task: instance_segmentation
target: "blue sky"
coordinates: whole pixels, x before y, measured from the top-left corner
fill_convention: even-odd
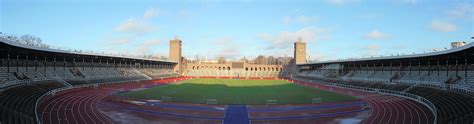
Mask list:
[[[88,0],[1,0],[0,5],[0,31],[6,34],[30,34],[41,37],[45,43],[60,47],[114,53],[138,55],[144,54],[163,55],[168,56],[168,41],[176,36],[183,40],[183,53],[185,57],[193,59],[196,55],[210,59],[221,56],[232,59],[243,57],[254,57],[259,55],[292,56],[292,44],[299,36],[307,43],[309,59],[324,60],[397,54],[407,54],[416,53],[449,47],[449,43],[455,41],[464,41],[471,42],[470,37],[474,35],[474,4],[472,0],[321,0],[294,0],[290,1],[248,0],[233,1],[215,0],[180,1],[140,0],[129,1],[119,0],[104,0],[100,1]]]

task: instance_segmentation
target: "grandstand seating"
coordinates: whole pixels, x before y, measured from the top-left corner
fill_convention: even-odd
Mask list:
[[[422,87],[416,87],[409,90],[408,92],[414,94],[421,96],[428,99],[435,104],[438,110],[438,123],[454,123],[458,124],[465,123],[473,123],[468,121],[474,120],[474,98],[460,94],[445,91],[432,88]]]
[[[13,73],[7,73],[7,72],[6,68],[2,67],[0,67],[0,80],[1,82],[5,82],[14,80],[18,80],[11,74]]]
[[[53,82],[47,81],[49,82],[38,82],[34,84],[30,85],[24,85],[8,89],[0,93],[0,99],[1,117],[0,123],[10,124],[19,123],[23,124],[36,123],[35,108],[35,104],[37,99],[45,93],[50,90],[62,87],[63,85],[59,83]]]
[[[330,78],[324,73],[313,73],[319,70],[313,70],[309,71],[303,71],[298,77],[307,79],[329,81],[335,83],[339,83],[356,86],[399,91],[415,94],[428,99],[435,105],[438,111],[438,123],[451,123],[455,124],[466,123],[471,123],[474,119],[474,97],[469,95],[450,91],[440,88],[419,86],[415,84],[406,84],[402,82],[426,82],[427,84],[438,85],[447,85],[467,87],[471,87],[474,76],[472,71],[467,72],[467,78],[462,78],[464,73],[459,71],[456,76],[456,71],[408,71],[404,70],[400,71],[395,71],[391,73],[392,74],[379,71],[353,70],[341,75],[339,78]],[[454,84],[448,81],[455,78],[456,80]],[[457,79],[459,76],[462,79]]]
[[[468,71],[467,73],[467,77],[468,77],[465,81],[465,82],[470,84],[473,85],[474,85],[474,71]]]
[[[177,76],[168,69],[139,69],[145,71],[146,70],[149,72],[144,73],[133,68],[92,68],[88,67],[80,68],[54,68],[50,67],[42,68],[22,67],[16,68],[11,67],[9,71],[4,67],[0,67],[0,78],[2,81],[0,85],[3,90],[0,91],[0,107],[2,111],[0,119],[0,123],[35,123],[35,111],[34,107],[37,99],[42,95],[50,90],[65,86],[99,83],[120,81],[133,80],[140,80],[147,79],[142,75],[149,75],[154,78],[161,78],[169,76]]]
[[[123,68],[103,68],[81,67],[76,68],[64,67],[56,67],[58,68],[50,67],[17,67],[19,68],[13,67],[8,68],[8,73],[6,67],[0,67],[0,79],[2,83],[0,83],[0,90],[10,86],[38,81],[46,80],[50,80],[61,79],[65,81],[69,82],[74,85],[77,84],[86,84],[104,82],[111,82],[127,80],[141,80],[148,79],[145,77],[153,77],[150,79],[155,79],[165,77],[172,77],[177,75],[173,73],[168,69],[145,69]]]

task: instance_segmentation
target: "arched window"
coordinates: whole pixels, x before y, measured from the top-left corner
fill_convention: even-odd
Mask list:
[[[228,66],[228,70],[231,70],[230,66],[229,68]]]
[[[245,70],[248,71],[248,67],[246,67]]]

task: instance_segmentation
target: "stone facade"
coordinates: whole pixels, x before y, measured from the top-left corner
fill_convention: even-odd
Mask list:
[[[169,53],[169,60],[174,61],[178,63],[174,68],[174,72],[177,73],[181,74],[183,71],[184,70],[183,65],[182,48],[182,41],[180,39],[176,38],[172,40],[170,40]]]
[[[306,57],[306,43],[301,40],[303,39],[299,38],[297,42],[294,43],[294,55],[295,63],[298,64],[303,64],[307,62]]]

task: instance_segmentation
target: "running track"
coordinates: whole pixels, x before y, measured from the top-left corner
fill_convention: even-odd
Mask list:
[[[166,80],[155,82],[151,81],[151,82],[119,84],[109,85],[104,87],[100,87],[96,89],[90,88],[77,89],[63,92],[53,96],[44,97],[42,104],[40,104],[38,112],[41,114],[41,119],[43,123],[64,123],[68,124],[85,123],[114,123],[114,121],[103,113],[99,108],[99,102],[104,98],[116,92],[125,90],[162,84],[163,84],[177,79],[166,79]],[[412,100],[391,96],[371,93],[348,89],[334,87],[318,84],[294,81],[298,84],[328,90],[335,92],[357,96],[368,103],[371,109],[370,116],[363,120],[362,122],[368,124],[392,123],[395,124],[410,124],[414,123],[425,124],[433,124],[433,116],[430,110],[424,106]]]
[[[292,80],[294,83],[306,86],[313,87],[340,93],[343,94],[348,94],[354,96],[360,97],[364,101],[368,102],[371,107],[370,116],[362,121],[362,123],[371,124],[382,124],[380,123],[389,124],[433,124],[434,116],[429,108],[423,105],[412,100],[393,96],[371,93],[355,90],[353,89],[339,88],[325,85]]]

